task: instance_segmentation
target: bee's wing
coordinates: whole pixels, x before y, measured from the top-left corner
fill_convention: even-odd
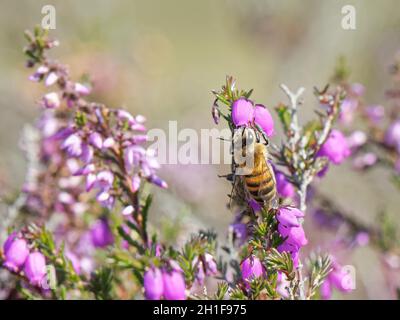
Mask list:
[[[232,187],[232,191],[231,192],[229,206],[231,209],[232,205],[235,205],[241,207],[246,205],[246,194],[244,186],[243,177],[244,176],[241,176],[235,175]]]

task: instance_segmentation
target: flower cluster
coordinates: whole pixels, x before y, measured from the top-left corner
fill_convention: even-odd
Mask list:
[[[144,277],[144,285],[145,295],[146,299],[153,300],[159,300],[163,297],[168,300],[183,300],[186,298],[185,285],[185,281],[182,270],[179,266],[175,261],[170,261],[169,265],[161,270],[155,267],[151,267],[145,272]]]
[[[283,243],[278,247],[278,251],[283,252],[285,251],[290,252],[295,266],[297,266],[299,262],[299,251],[301,247],[305,246],[308,242],[303,229],[302,225],[299,221],[299,219],[304,217],[304,213],[296,208],[288,207],[281,207],[277,215],[278,225],[278,230],[281,236],[285,239]]]
[[[38,251],[30,251],[27,240],[23,238],[19,233],[13,231],[7,239],[3,247],[5,259],[4,260],[4,266],[14,273],[17,273],[23,271],[24,276],[29,280],[29,283],[35,286],[41,286],[42,282],[46,275],[46,261],[44,255]]]

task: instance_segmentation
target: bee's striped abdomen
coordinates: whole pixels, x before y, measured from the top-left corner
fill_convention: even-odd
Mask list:
[[[276,187],[275,180],[273,174],[268,166],[265,164],[256,169],[249,175],[244,177],[246,188],[252,198],[256,201],[261,205],[268,204],[275,198],[276,194]]]

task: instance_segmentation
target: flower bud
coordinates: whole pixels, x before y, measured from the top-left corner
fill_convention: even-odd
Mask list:
[[[58,78],[57,74],[53,72],[50,72],[47,77],[45,81],[45,86],[50,86],[57,82]]]
[[[104,218],[97,220],[92,226],[90,231],[91,235],[92,242],[95,247],[103,248],[113,243],[114,242],[114,238],[110,228],[109,225],[108,221]]]
[[[151,268],[145,272],[144,277],[144,285],[145,295],[146,299],[151,300],[160,300],[161,297],[163,293],[163,276],[159,268]]]
[[[90,143],[91,144],[98,149],[102,149],[103,145],[103,141],[101,135],[97,132],[92,132],[89,137],[89,141]]]
[[[249,281],[254,278],[261,277],[264,275],[264,268],[262,265],[261,261],[255,256],[250,256],[244,260],[241,264],[241,268],[242,278],[245,282],[247,287],[249,287]]]
[[[10,270],[16,272],[22,267],[25,262],[27,257],[28,257],[29,253],[28,245],[25,239],[17,238],[16,234],[14,231],[7,239],[4,245],[4,256],[5,254],[4,266]]]
[[[46,273],[46,263],[45,258],[43,254],[37,251],[36,252],[30,253],[25,263],[24,270],[25,275],[28,279],[31,284],[36,286],[40,286],[44,277],[45,277]]]
[[[45,107],[51,109],[58,108],[60,105],[60,99],[57,93],[55,92],[50,92],[52,93],[47,93],[43,98],[43,102]]]

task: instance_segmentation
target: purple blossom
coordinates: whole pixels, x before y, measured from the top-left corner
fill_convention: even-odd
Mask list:
[[[342,123],[346,125],[350,125],[353,121],[354,117],[354,114],[358,106],[358,102],[356,99],[352,98],[347,98],[343,100],[340,111],[339,117],[339,121]]]
[[[164,291],[163,292],[165,300],[185,300],[186,296],[185,289],[186,291],[185,281],[182,272],[175,270],[169,272],[165,270],[162,274]]]
[[[232,120],[236,127],[249,125],[253,120],[254,116],[254,110],[252,102],[244,98],[240,98],[233,103],[232,108]]]
[[[349,136],[347,138],[348,147],[352,149],[356,149],[360,147],[366,143],[368,139],[366,133],[360,130],[356,130]]]
[[[368,118],[372,123],[376,125],[380,123],[384,118],[385,114],[385,110],[383,106],[381,105],[372,105],[365,108],[365,113]]]
[[[46,66],[45,66],[41,65],[43,66],[38,67],[37,71],[33,74],[30,77],[29,75],[29,80],[36,82],[39,82],[43,77],[49,70],[50,69]]]
[[[99,248],[103,248],[109,245],[113,244],[114,240],[113,234],[112,233],[108,222],[107,219],[103,218],[98,220],[92,225],[90,231],[92,242],[94,246]]]
[[[272,136],[274,133],[274,123],[271,115],[267,108],[264,105],[258,104],[254,107],[252,102],[244,98],[240,98],[233,103],[232,108],[232,120],[236,127],[252,125],[254,123],[258,125],[265,133],[268,136]]]
[[[131,215],[134,211],[134,207],[131,205],[129,205],[125,207],[122,211],[122,215],[127,216]]]
[[[90,94],[90,89],[87,87],[79,83],[75,83],[74,88],[75,92],[82,96],[85,96]]]
[[[346,270],[340,265],[334,261],[333,261],[332,265],[333,269],[329,274],[325,280],[324,284],[321,288],[321,296],[325,299],[329,299],[332,294],[332,289],[335,288],[341,292],[346,293],[350,292],[354,289],[355,285],[354,280],[350,273],[346,272]]]
[[[24,272],[29,281],[32,285],[39,286],[41,285],[42,281],[46,274],[46,263],[45,258],[43,254],[37,251],[36,252],[30,253],[27,259],[26,260],[24,267]]]
[[[14,231],[7,239],[4,245],[4,255],[5,257],[4,262],[4,266],[13,272],[17,272],[24,265],[25,261],[29,254],[29,250],[28,245],[25,239],[18,238]]]
[[[163,294],[164,290],[163,279],[163,275],[159,268],[150,268],[145,272],[144,277],[144,287],[145,295],[146,299],[151,300],[160,300]]]
[[[288,198],[292,198],[295,194],[295,190],[292,184],[288,181],[283,173],[279,171],[275,171],[276,184],[277,190],[280,196]]]
[[[364,169],[373,166],[378,160],[377,154],[370,152],[363,154],[354,158],[353,163],[353,167],[357,169]]]
[[[218,271],[217,266],[217,264],[214,258],[211,254],[207,253],[204,254],[205,266],[206,274],[207,276],[216,275]]]
[[[386,132],[385,137],[385,143],[389,146],[395,147],[398,153],[400,153],[400,120],[395,120],[389,127]]]
[[[92,132],[89,137],[89,141],[91,145],[98,149],[102,149],[103,145],[103,140],[101,135],[97,132]]]
[[[350,156],[351,152],[346,139],[344,135],[338,130],[332,130],[329,136],[325,142],[321,147],[317,155],[320,156],[327,157],[332,163],[337,164],[341,164],[346,158]]]
[[[242,278],[245,283],[247,288],[249,288],[249,281],[250,281],[255,278],[261,277],[264,275],[265,271],[263,266],[261,262],[257,257],[252,255],[252,256],[247,257],[241,264],[241,268]]]
[[[246,224],[242,223],[234,223],[230,225],[230,228],[234,236],[234,239],[237,240],[239,245],[243,245],[247,239],[248,234],[247,233],[247,228]]]
[[[271,115],[267,108],[264,105],[258,104],[255,106],[254,113],[254,122],[261,127],[261,128],[265,133],[268,137],[274,135],[274,123]]]
[[[65,149],[69,156],[73,157],[77,157],[81,156],[82,152],[82,141],[81,137],[77,134],[70,134],[62,144],[60,148]]]
[[[60,99],[57,93],[55,92],[50,92],[52,93],[47,93],[43,98],[43,103],[46,108],[51,109],[58,108],[60,105],[61,104]]]
[[[57,82],[58,78],[57,74],[54,72],[50,72],[46,78],[45,82],[45,86],[47,86],[47,87],[52,85]]]
[[[286,239],[284,241],[278,248],[279,253],[285,251],[290,253],[294,262],[294,265],[297,266],[298,262],[298,256],[300,248],[307,245],[308,241],[305,235],[304,230],[301,224],[297,219],[304,217],[304,213],[300,210],[296,208],[290,207],[281,207],[277,215],[278,225],[278,230],[282,237]]]

